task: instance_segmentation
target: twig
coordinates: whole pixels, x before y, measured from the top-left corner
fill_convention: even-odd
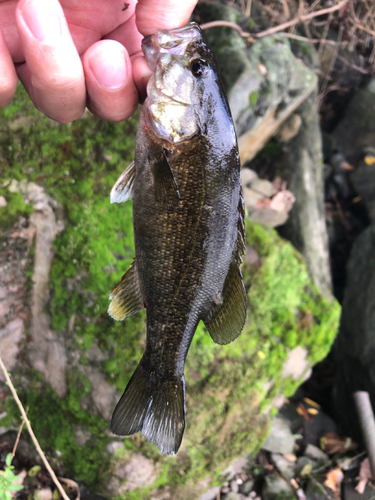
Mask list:
[[[368,392],[362,391],[357,391],[352,393],[359,418],[364,442],[368,454],[372,475],[375,479],[375,421],[370,399]]]
[[[319,16],[327,14],[339,10],[342,6],[346,4],[348,0],[343,0],[336,5],[316,12],[312,12],[308,14],[295,17],[295,18],[290,21],[268,29],[259,33],[255,34],[248,33],[243,31],[241,27],[237,24],[232,22],[226,21],[214,21],[206,23],[201,25],[202,30],[208,29],[213,27],[224,26],[230,27],[238,31],[239,34],[244,38],[250,39],[255,38],[261,38],[268,35],[278,32],[282,31],[299,23],[299,22],[303,22]]]
[[[14,446],[12,452],[12,460],[14,458],[19,441],[22,430],[25,423],[25,420],[24,417],[19,428]],[[27,414],[29,409],[27,406],[26,411],[26,416]]]
[[[306,21],[313,18],[334,12],[340,9],[344,5],[346,4],[348,0],[343,0],[334,6],[304,15],[298,16],[293,19],[292,20],[274,27],[268,29],[264,31],[257,34],[251,35],[255,38],[258,38],[266,36],[277,32],[282,31],[299,23],[300,22]]]
[[[200,27],[203,30],[215,27],[224,26],[229,27],[235,29],[239,33],[241,37],[246,38],[252,38],[252,34],[243,31],[241,27],[237,24],[229,21],[219,20],[221,21],[214,21],[202,24]]]
[[[369,29],[363,26],[355,20],[350,18],[349,17],[349,21],[355,26],[359,29],[366,32],[367,33],[372,34],[370,35],[375,36],[375,31]]]
[[[9,376],[5,366],[0,355],[0,366],[5,376],[7,383],[18,406],[20,410],[27,427],[30,435],[38,452],[42,459],[46,468],[64,500],[70,500],[50,465],[45,456],[32,429],[32,428],[22,404],[12,383]]]

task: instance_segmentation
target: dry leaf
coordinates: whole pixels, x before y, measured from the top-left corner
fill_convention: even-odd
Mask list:
[[[366,155],[368,156],[365,156],[364,160],[367,165],[371,165],[375,164],[375,157],[371,155]]]
[[[350,450],[354,450],[354,449],[358,448],[358,444],[353,441],[350,437],[341,437],[334,432],[329,432],[320,438],[320,445],[321,449],[329,455],[340,453],[345,453]]]
[[[355,489],[359,494],[363,494],[365,490],[367,482],[372,478],[372,476],[369,459],[367,458],[362,461],[358,478],[357,478],[359,481]]]
[[[305,397],[303,399],[304,403],[305,402],[311,406],[312,406],[319,409],[322,407],[317,403],[309,398]]]
[[[342,470],[337,467],[327,472],[326,477],[326,479],[323,484],[329,488],[334,492],[335,497],[339,499],[340,497],[340,486],[344,476]]]
[[[312,415],[316,415],[320,412],[315,408],[309,408],[308,407],[307,412]]]
[[[295,201],[295,196],[291,191],[285,190],[277,193],[271,200],[270,204],[270,208],[271,208],[277,211],[288,213],[292,208]]]

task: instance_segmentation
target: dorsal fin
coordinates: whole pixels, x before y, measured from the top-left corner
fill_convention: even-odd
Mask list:
[[[135,258],[127,272],[123,276],[121,280],[109,296],[109,299],[112,301],[108,309],[108,312],[111,317],[119,321],[123,320],[127,317],[137,312],[145,306],[141,293],[137,268],[136,261]]]
[[[125,202],[132,198],[133,194],[133,190],[136,171],[134,160],[130,164],[117,180],[111,191],[110,196],[110,203],[118,203]]]

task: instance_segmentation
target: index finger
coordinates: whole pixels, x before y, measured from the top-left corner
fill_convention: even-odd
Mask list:
[[[136,20],[138,31],[144,36],[154,34],[157,29],[172,29],[181,27],[187,23],[198,0],[138,0],[136,8]]]

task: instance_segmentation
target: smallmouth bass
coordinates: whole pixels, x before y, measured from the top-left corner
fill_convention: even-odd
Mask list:
[[[227,101],[218,77],[216,62],[203,37],[199,26],[194,23],[178,29],[160,31],[143,39],[143,51],[153,74],[149,82],[137,132],[135,158],[116,183],[111,192],[111,202],[124,202],[133,196],[133,216],[135,247],[135,258],[130,268],[110,295],[109,315],[120,321],[145,307],[147,312],[147,340],[145,352],[114,411],[111,422],[111,432],[120,435],[130,435],[139,431],[164,454],[174,455],[180,447],[185,427],[185,397],[184,362],[198,323],[202,319],[214,342],[227,345],[241,333],[246,317],[246,297],[240,267],[245,248],[244,209],[240,178],[240,163],[235,132]]]

